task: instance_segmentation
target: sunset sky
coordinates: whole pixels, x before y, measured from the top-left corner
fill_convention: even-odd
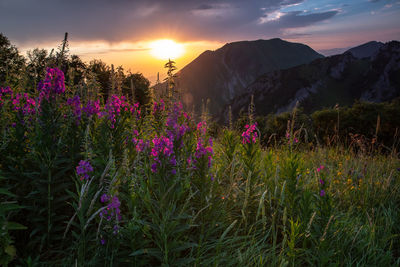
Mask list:
[[[151,44],[157,39],[170,39],[182,45],[184,52],[181,57],[175,59],[179,70],[205,50],[213,50],[229,42],[244,40],[267,39],[278,37],[289,41],[305,43],[317,51],[354,46],[373,40],[385,42],[400,39],[400,0],[356,0],[352,1],[336,0],[230,0],[223,1],[215,0],[159,0],[84,0],[0,0],[0,31],[4,34],[23,52],[37,47],[47,49],[56,48],[63,38],[65,32],[69,33],[70,53],[79,55],[85,62],[97,58],[115,66],[122,65],[133,72],[141,72],[154,83],[158,71],[161,77],[166,76],[163,67],[165,60],[157,58],[151,53]]]

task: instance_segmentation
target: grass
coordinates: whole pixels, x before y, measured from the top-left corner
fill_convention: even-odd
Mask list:
[[[42,99],[35,113],[23,114],[13,99],[14,95],[4,94],[0,110],[2,131],[0,169],[1,192],[1,263],[20,266],[278,266],[314,265],[319,266],[398,266],[400,262],[400,162],[397,154],[375,154],[351,147],[309,145],[301,135],[298,142],[289,135],[297,129],[289,129],[288,136],[272,147],[261,147],[259,132],[245,129],[221,129],[219,136],[211,137],[205,123],[198,124],[177,104],[167,101],[142,110],[125,101],[123,97],[116,96],[93,115],[82,109],[88,102],[84,98],[78,106],[65,105],[72,95],[52,95],[48,100]],[[81,160],[89,162],[93,168],[88,179],[82,179],[75,169]],[[82,112],[78,118],[77,106]]]

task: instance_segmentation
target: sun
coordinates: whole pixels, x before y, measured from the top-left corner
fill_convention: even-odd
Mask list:
[[[159,59],[165,60],[172,59],[176,59],[180,57],[184,54],[184,46],[181,44],[175,42],[175,41],[168,39],[163,39],[161,40],[157,40],[151,43],[150,44],[151,54],[155,57]]]

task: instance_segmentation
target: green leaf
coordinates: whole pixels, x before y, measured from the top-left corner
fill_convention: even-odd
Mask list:
[[[23,230],[27,229],[27,227],[18,223],[14,222],[7,222],[7,229],[10,230]]]
[[[0,188],[0,194],[5,195],[12,197],[13,197],[17,196],[13,194],[6,189],[2,188]]]

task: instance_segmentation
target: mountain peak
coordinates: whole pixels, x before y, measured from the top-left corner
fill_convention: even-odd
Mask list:
[[[311,62],[312,60],[324,57],[304,44],[288,42],[279,38],[274,38],[267,40],[242,41],[227,43],[222,47],[214,51],[205,51],[194,60],[179,71],[178,76],[176,80],[177,88],[183,94],[183,102],[190,107],[194,105],[197,110],[199,110],[203,99],[205,102],[208,98],[212,100],[208,108],[211,114],[216,115],[222,111],[222,107],[235,97],[243,93],[245,88],[259,76],[267,72],[288,68]]]
[[[346,53],[348,52],[352,54],[354,57],[359,58],[365,58],[370,57],[377,53],[380,48],[385,44],[381,43],[383,42],[371,41],[355,47],[354,47],[346,51]]]

